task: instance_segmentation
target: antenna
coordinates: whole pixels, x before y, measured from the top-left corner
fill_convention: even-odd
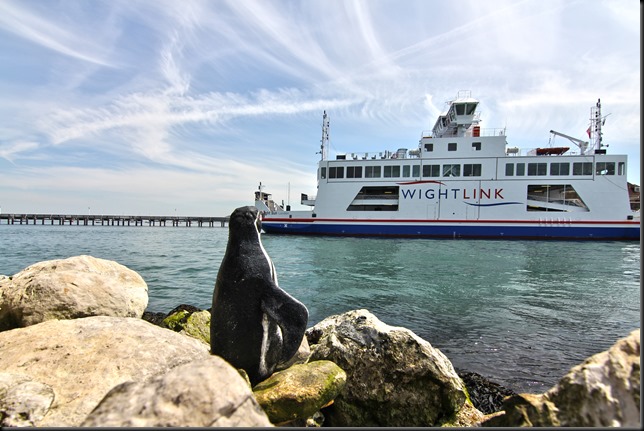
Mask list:
[[[607,147],[609,146],[602,143],[603,137],[603,132],[600,130],[605,123],[606,117],[611,114],[608,114],[602,117],[601,112],[601,103],[599,98],[595,106],[591,108],[590,127],[589,125],[588,131],[589,137],[593,143],[592,147],[594,151],[598,151],[602,149],[602,147]]]
[[[321,160],[327,160],[327,149],[329,142],[329,119],[325,110],[323,113],[322,135],[321,144]]]

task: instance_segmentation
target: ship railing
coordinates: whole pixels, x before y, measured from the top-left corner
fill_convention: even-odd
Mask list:
[[[478,132],[473,129],[469,129],[464,135],[468,137],[473,137],[482,136],[506,136],[506,128],[479,128]],[[433,130],[423,130],[421,134],[421,139],[425,138],[429,138],[433,137]],[[449,137],[451,136],[443,135],[443,137]]]
[[[415,150],[408,150],[403,156],[397,152],[390,151],[386,150],[381,152],[371,153],[366,152],[364,153],[351,153],[346,156],[347,157],[339,160],[377,160],[396,159],[401,158],[406,159],[410,159],[419,158],[419,153],[417,149]]]

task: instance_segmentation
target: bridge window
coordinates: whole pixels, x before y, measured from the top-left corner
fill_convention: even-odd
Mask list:
[[[396,165],[392,166],[384,166],[384,177],[387,178],[395,178],[400,177],[400,167],[399,165]]]
[[[366,166],[365,169],[365,178],[380,178],[381,176],[381,166]]]
[[[418,178],[419,176],[420,178],[420,165],[413,165],[412,168],[412,177]]]
[[[425,151],[429,152],[433,152],[433,143],[429,143],[425,144]]]
[[[505,175],[508,176],[514,176],[514,164],[512,163],[507,163],[505,166]]]
[[[524,176],[525,174],[525,163],[517,163],[516,166],[516,176]]]
[[[464,164],[463,167],[463,176],[481,176],[481,164]]]
[[[457,143],[448,143],[448,151],[457,151]]]
[[[360,166],[348,166],[347,169],[347,178],[362,178],[362,167]]]
[[[595,173],[597,175],[615,175],[615,163],[613,162],[596,162],[596,166]]]
[[[344,178],[344,167],[329,167],[329,179],[338,178]]]
[[[326,179],[326,167],[322,167],[320,170],[320,178],[322,179]]]
[[[424,165],[423,168],[423,177],[439,177],[440,175],[440,165]]]
[[[534,176],[547,175],[547,163],[528,163],[528,176]]]
[[[619,162],[618,165],[618,175],[625,175],[625,169],[626,171],[625,162]]]
[[[444,165],[443,166],[443,176],[446,177],[456,177],[460,176],[460,164],[446,164]]]
[[[592,169],[593,165],[592,162],[574,162],[573,165],[573,175],[592,175]]]
[[[570,164],[568,163],[551,163],[550,168],[550,175],[556,176],[561,175],[569,175]]]
[[[472,144],[472,148],[476,151],[480,151],[481,149],[481,142],[473,142]]]
[[[411,176],[411,169],[410,165],[404,165],[402,171],[402,176],[406,178]]]

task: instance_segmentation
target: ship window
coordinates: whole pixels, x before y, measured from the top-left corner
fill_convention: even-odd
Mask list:
[[[528,163],[528,176],[547,175],[547,163]]]
[[[459,115],[464,115],[465,109],[465,104],[455,104],[456,114]]]
[[[439,177],[440,175],[440,165],[424,165],[423,168],[423,177]]]
[[[477,106],[477,104],[475,103],[469,103],[468,105],[467,103],[466,114],[467,115],[472,115],[474,112]]]
[[[444,165],[443,166],[443,176],[446,177],[456,177],[460,176],[460,164],[446,164]]]
[[[457,149],[457,143],[448,143],[448,151],[456,151]]]
[[[524,176],[525,174],[525,163],[517,163],[516,168],[516,175],[519,176]]]
[[[346,210],[348,211],[398,211],[399,187],[397,186],[363,186]]]
[[[425,151],[429,152],[433,152],[433,143],[429,143],[425,144]]]
[[[362,178],[362,167],[360,166],[351,166],[347,167],[347,178]]]
[[[394,166],[384,166],[384,177],[387,178],[395,178],[400,177],[400,168],[399,164]]]
[[[618,175],[625,175],[625,162],[619,162],[618,165]]]
[[[589,210],[587,206],[571,184],[556,184],[554,185],[528,185],[527,192],[527,211],[567,212],[588,212]]]
[[[574,162],[573,165],[573,175],[592,175],[592,162]]]
[[[615,163],[613,162],[596,162],[595,173],[597,175],[615,175]]]
[[[322,167],[320,170],[320,178],[322,179],[326,179],[326,167]]]
[[[473,142],[472,144],[472,148],[477,151],[480,151],[481,149],[481,142]]]
[[[412,168],[412,177],[418,178],[419,176],[420,178],[420,165],[413,165]]]
[[[411,173],[410,169],[410,165],[404,165],[402,171],[402,176],[408,178],[406,177],[410,177]]]
[[[569,175],[570,164],[568,163],[551,163],[550,168],[550,175],[554,176],[563,175]]]
[[[481,164],[464,164],[463,167],[463,176],[481,176]]]
[[[380,178],[381,176],[381,166],[366,166],[365,169],[365,178]]]
[[[329,167],[329,179],[338,178],[344,178],[344,167]]]
[[[514,164],[512,163],[507,163],[505,166],[505,175],[508,176],[513,176],[514,174]]]

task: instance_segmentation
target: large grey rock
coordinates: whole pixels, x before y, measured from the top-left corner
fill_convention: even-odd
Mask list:
[[[272,426],[265,413],[258,404],[246,382],[234,368],[220,357],[213,356],[199,360],[173,368],[168,373],[144,382],[129,382],[121,384],[108,393],[95,410],[91,412],[81,426],[102,427],[208,427],[212,426],[231,427],[263,427]]]
[[[531,426],[594,427],[627,427],[640,428],[640,330],[636,329],[627,337],[620,340],[608,350],[592,356],[573,368],[552,388],[543,394],[519,394],[506,399],[503,406],[504,414],[492,418],[484,422],[484,426],[502,427]]]
[[[386,325],[367,310],[354,310],[343,314],[329,317],[308,330],[306,334],[312,351],[310,361],[325,359],[335,363],[347,373],[347,384],[332,406],[324,411],[329,426],[407,426],[435,426],[458,422],[458,413],[467,401],[465,386],[450,362],[440,351],[408,329]]]
[[[0,330],[4,330],[27,326],[54,319],[70,319],[93,316],[141,317],[148,303],[148,294],[147,285],[139,274],[116,262],[83,255],[68,258],[45,261],[34,264],[11,277],[0,278]]]
[[[47,385],[34,381],[28,376],[20,374],[16,374],[0,372],[0,426],[5,427],[32,427],[43,418],[49,409],[54,399],[54,392],[52,388]]]
[[[34,421],[36,426],[78,426],[112,388],[127,381],[139,382],[168,371],[176,366],[210,356],[208,346],[197,340],[154,325],[140,319],[97,316],[71,320],[50,320],[37,325],[0,332],[0,370],[7,373],[27,375],[32,380],[51,387],[55,395],[54,402],[42,419]]]

